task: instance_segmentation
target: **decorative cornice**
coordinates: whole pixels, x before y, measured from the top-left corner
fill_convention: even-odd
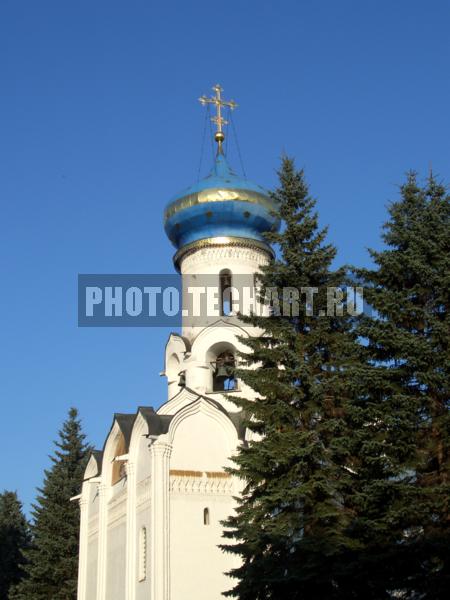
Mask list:
[[[137,488],[137,499],[136,506],[139,507],[143,504],[148,503],[151,499],[151,485],[150,487],[151,480],[150,476],[143,480],[138,483]]]
[[[159,456],[167,459],[170,458],[172,450],[172,444],[162,438],[166,436],[160,436],[155,442],[151,444],[150,449],[150,453],[155,456]]]
[[[121,502],[109,508],[108,513],[108,517],[107,521],[109,526],[121,519],[126,517],[126,496],[121,498]]]
[[[123,489],[115,493],[110,499],[108,503],[109,510],[111,510],[117,505],[122,503],[126,498],[128,492],[128,488],[124,487]]]
[[[233,247],[243,248],[261,251],[266,254],[268,259],[273,258],[274,256],[274,252],[267,243],[248,238],[228,236],[226,237],[221,237],[207,238],[195,241],[188,244],[179,249],[174,256],[173,261],[178,271],[182,260],[186,257],[194,253],[199,250],[213,248],[227,249]]]
[[[135,464],[129,460],[127,460],[125,464],[125,469],[127,477],[131,477],[134,475],[135,471]]]
[[[224,472],[200,472],[190,471],[170,470],[170,492],[178,494],[196,494],[219,495],[228,495],[233,494],[234,487],[233,484],[233,478],[228,474]]]

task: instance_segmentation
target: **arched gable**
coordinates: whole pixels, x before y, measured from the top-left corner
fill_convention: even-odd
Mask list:
[[[210,471],[222,471],[224,467],[230,466],[230,458],[234,452],[239,442],[236,428],[226,412],[220,405],[204,397],[200,397],[180,410],[172,417],[167,436],[172,446],[171,469],[179,470]]]
[[[166,373],[171,356],[177,356],[180,365],[183,361],[185,353],[190,352],[191,348],[190,343],[188,339],[182,336],[175,333],[171,333],[166,344],[165,349],[165,369],[164,374],[168,374]]]
[[[190,344],[189,340],[185,337],[175,332],[171,332],[165,347],[165,351],[166,355],[170,347],[174,349],[175,351],[180,352],[185,352],[190,351]]]
[[[115,460],[118,456],[126,455],[128,451],[135,415],[127,414],[115,414],[112,427],[106,439],[103,451],[102,472],[102,483],[106,485],[113,485],[122,478],[123,470],[123,463]]]
[[[87,480],[96,477],[100,475],[102,470],[102,463],[103,451],[93,450],[91,454],[85,469],[84,476],[84,480]]]
[[[176,396],[180,389],[184,384],[184,376],[183,374],[185,369],[184,362],[190,351],[190,344],[187,338],[171,332],[165,350],[165,359],[164,370],[161,374],[167,377],[168,389],[168,398],[170,399]]]
[[[157,415],[173,415],[179,411],[182,407],[192,403],[194,401],[201,396],[198,393],[186,387],[181,388],[178,394],[168,401],[162,404],[157,411]]]
[[[248,332],[243,328],[233,324],[227,324],[224,320],[219,320],[212,326],[204,329],[200,333],[194,340],[191,353],[198,360],[205,360],[209,350],[212,346],[220,342],[226,345],[231,345],[236,349],[243,352],[248,352],[248,348],[238,340],[239,336],[249,337]]]
[[[148,425],[147,421],[141,412],[138,409],[134,422],[130,440],[129,451],[128,453],[130,462],[136,464],[141,443],[142,437],[148,435]]]
[[[150,475],[150,455],[148,450],[150,442],[149,438],[167,433],[170,421],[172,417],[169,415],[160,415],[151,407],[139,407],[134,422],[128,452],[128,459],[135,467],[138,481]]]

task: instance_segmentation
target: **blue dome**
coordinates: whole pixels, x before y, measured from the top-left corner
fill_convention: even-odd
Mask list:
[[[271,213],[276,207],[273,201],[262,187],[236,175],[229,167],[224,156],[219,154],[209,175],[173,198],[167,206],[164,215],[165,230],[170,240],[178,250],[187,245],[200,240],[219,237],[244,238],[264,243],[263,232],[279,229],[279,221]]]

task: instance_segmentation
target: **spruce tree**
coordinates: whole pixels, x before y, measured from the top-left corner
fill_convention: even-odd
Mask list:
[[[24,575],[24,562],[23,553],[29,545],[30,539],[29,526],[22,510],[22,505],[19,500],[16,492],[4,491],[0,496],[0,598],[5,599],[9,598],[9,591],[12,586],[18,584]]]
[[[280,186],[273,194],[283,226],[280,233],[267,233],[267,239],[276,247],[279,257],[262,269],[261,296],[267,297],[269,290],[275,288],[281,297],[285,288],[316,288],[313,305],[307,310],[304,293],[298,316],[289,316],[289,310],[279,315],[275,304],[269,317],[254,315],[242,319],[264,330],[260,337],[241,339],[251,353],[239,355],[244,367],[238,370],[238,376],[257,393],[256,401],[236,400],[246,416],[246,425],[252,433],[252,439],[240,448],[232,472],[244,481],[244,489],[235,514],[226,521],[225,537],[233,540],[233,544],[223,544],[226,550],[240,555],[243,564],[230,573],[237,581],[235,588],[224,595],[235,595],[241,600],[331,598],[340,597],[336,588],[336,577],[343,549],[356,544],[346,533],[351,516],[344,508],[342,500],[348,492],[352,474],[346,468],[349,450],[345,416],[351,388],[346,375],[355,356],[355,342],[352,332],[352,320],[347,316],[327,316],[327,289],[345,284],[345,269],[332,270],[336,249],[325,242],[326,230],[319,230],[317,214],[302,171],[297,171],[292,159],[284,158],[279,173]],[[287,301],[284,309],[293,304]]]
[[[353,471],[352,494],[345,499],[354,515],[352,534],[364,550],[346,562],[347,574],[353,580],[355,589],[360,585],[371,588],[373,598],[445,598],[450,588],[450,422],[449,407],[450,389],[449,312],[450,266],[450,203],[446,189],[431,176],[425,186],[419,186],[415,173],[410,173],[401,190],[401,198],[389,207],[390,218],[384,227],[385,250],[370,253],[376,267],[372,269],[359,269],[357,273],[365,287],[365,296],[374,313],[361,319],[358,333],[366,344],[361,347],[364,355],[358,375],[360,403],[351,410]]]
[[[32,524],[33,546],[24,554],[28,562],[26,567],[27,577],[17,586],[13,600],[76,600],[79,538],[79,510],[78,503],[69,500],[79,493],[89,451],[81,426],[76,409],[72,408],[59,434],[59,439],[55,443],[56,449],[51,457],[52,467],[45,471],[44,482],[32,511],[33,520]]]

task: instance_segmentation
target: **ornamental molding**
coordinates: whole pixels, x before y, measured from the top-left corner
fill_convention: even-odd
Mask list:
[[[224,496],[229,495],[233,495],[234,489],[234,485],[233,478],[228,474],[224,472],[199,472],[193,471],[171,470],[169,488],[171,494],[192,495],[190,494],[213,495],[219,495]]]
[[[108,510],[108,516],[107,521],[109,526],[113,523],[119,519],[126,516],[126,503],[127,495],[125,489],[125,493],[121,493],[119,498],[115,498],[109,503]]]
[[[115,485],[121,484],[123,485],[122,489],[117,491],[111,488],[111,492],[112,494],[108,503],[108,509],[110,510],[114,508],[118,504],[122,503],[126,499],[127,493],[127,486],[123,484],[125,484],[127,480],[121,480]]]
[[[273,251],[266,243],[248,238],[229,237],[224,240],[221,238],[211,238],[195,241],[179,249],[174,258],[174,264],[178,268],[183,264],[183,271],[202,263],[226,259],[237,260],[246,260],[255,262],[261,265],[268,264],[269,260],[273,257]]]
[[[151,499],[151,478],[150,476],[145,479],[139,482],[137,486],[136,493],[136,507],[140,507],[144,504],[149,503]]]
[[[199,413],[204,414],[219,425],[224,433],[229,445],[231,451],[235,448],[238,442],[236,429],[229,416],[225,414],[210,400],[200,396],[197,400],[187,405],[178,411],[171,420],[167,436],[173,444],[176,434],[176,432],[181,423],[187,420],[191,417]]]
[[[172,415],[179,411],[184,405],[191,403],[200,397],[200,394],[192,391],[187,388],[181,388],[180,392],[177,394],[170,400],[166,402],[157,410],[157,414],[162,415]]]
[[[248,352],[245,345],[239,341],[239,337],[249,337],[249,333],[244,327],[242,322],[238,320],[233,323],[219,319],[207,327],[204,327],[194,339],[192,345],[192,356],[204,356],[205,352],[209,346],[218,342],[228,342],[243,352]]]
[[[159,457],[165,459],[170,459],[172,451],[172,441],[167,434],[159,436],[156,441],[152,443],[150,447],[150,451],[151,455],[155,457]]]
[[[124,510],[123,514],[118,514],[114,515],[114,518],[109,519],[107,525],[108,530],[110,530],[116,527],[118,527],[122,525],[126,525],[126,511]]]

